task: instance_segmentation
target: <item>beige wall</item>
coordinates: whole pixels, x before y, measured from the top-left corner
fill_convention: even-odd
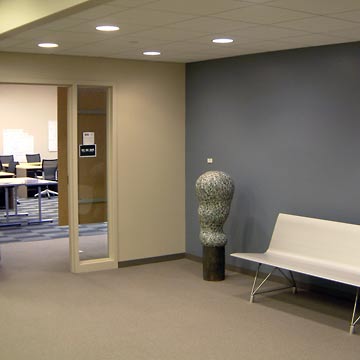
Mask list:
[[[4,154],[3,141],[3,129],[21,129],[28,134],[34,136],[34,153],[40,153],[42,158],[57,158],[57,152],[48,152],[48,120],[57,120],[57,88],[53,86],[12,85],[8,84],[0,84],[0,154]],[[15,159],[20,161],[21,159]]]
[[[119,60],[98,58],[0,53],[0,79],[5,82],[50,81],[54,83],[63,82],[112,81],[116,87],[114,98],[116,109],[115,120],[117,124],[118,194],[119,260],[129,260],[185,252],[185,68],[184,64]]]

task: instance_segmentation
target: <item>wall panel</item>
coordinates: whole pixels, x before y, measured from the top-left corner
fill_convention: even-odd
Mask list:
[[[185,66],[181,64],[146,61],[133,61],[85,57],[0,53],[0,78],[4,82],[41,82],[57,84],[69,84],[76,82],[85,85],[92,81],[114,84],[114,103],[115,109],[114,120],[116,124],[116,145],[118,196],[119,260],[121,261],[180,253],[184,252],[185,246]]]
[[[227,172],[234,179],[236,188],[230,216],[225,228],[229,239],[227,253],[244,251],[261,252],[267,248],[278,213],[282,212],[299,215],[360,224],[360,168],[359,164],[360,152],[360,47],[357,43],[283,51],[187,64],[187,121],[186,125],[187,229],[187,252],[201,256],[201,245],[198,239],[199,229],[194,185],[197,178],[205,171],[215,169]],[[209,166],[206,162],[207,157],[212,157],[215,162]],[[250,267],[249,263],[236,261],[237,265]],[[234,260],[228,256],[226,262],[234,264]]]

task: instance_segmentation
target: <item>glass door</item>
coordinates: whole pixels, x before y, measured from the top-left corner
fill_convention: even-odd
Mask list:
[[[72,220],[70,235],[71,242],[72,272],[79,272],[105,269],[117,267],[116,239],[113,220],[115,206],[115,185],[109,180],[113,178],[114,161],[112,135],[112,88],[104,86],[77,86],[75,90],[76,96],[73,95],[73,109],[76,114],[76,124],[71,125],[73,150],[72,164],[74,176],[71,176],[73,187],[72,196],[70,202],[74,207],[70,216]]]
[[[86,260],[104,258],[108,258],[108,228],[107,205],[108,190],[107,189],[107,171],[108,167],[107,158],[107,88],[101,87],[78,87],[78,126],[77,133],[79,150],[78,167],[78,211],[79,233],[79,254],[80,260]]]

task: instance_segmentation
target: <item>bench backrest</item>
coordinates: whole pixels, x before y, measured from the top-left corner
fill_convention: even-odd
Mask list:
[[[356,225],[325,220],[317,219],[285,214],[280,213],[277,219],[271,240],[268,250],[274,250],[288,254],[344,264],[356,267],[360,267],[360,225]]]

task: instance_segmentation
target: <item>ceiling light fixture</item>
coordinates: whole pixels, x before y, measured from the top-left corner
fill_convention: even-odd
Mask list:
[[[142,55],[152,56],[156,56],[162,54],[158,51],[146,51],[142,53],[144,54]]]
[[[212,42],[214,43],[225,44],[232,43],[233,41],[233,39],[227,38],[215,38],[217,39],[213,39]]]
[[[118,26],[112,25],[99,25],[101,26],[96,26],[96,29],[100,31],[110,32],[113,31],[118,31],[120,28]]]
[[[44,48],[55,48],[59,46],[58,44],[54,43],[39,43],[38,46]]]

